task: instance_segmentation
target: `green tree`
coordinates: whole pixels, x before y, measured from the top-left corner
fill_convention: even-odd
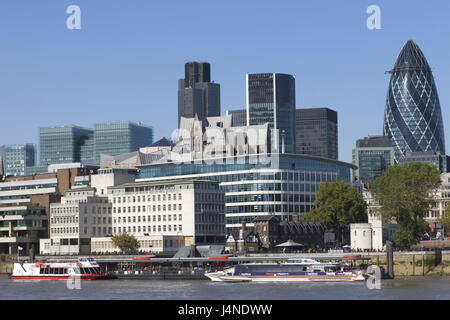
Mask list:
[[[421,162],[411,162],[401,166],[392,166],[385,170],[382,175],[375,180],[372,187],[371,192],[375,199],[381,206],[380,211],[384,221],[395,221],[400,225],[394,236],[394,240],[397,246],[408,247],[419,242],[423,238],[423,233],[427,231],[427,224],[423,219],[433,201],[430,197],[431,192],[440,185],[440,173],[433,165]]]
[[[367,222],[366,205],[360,193],[351,185],[342,181],[335,181],[331,182],[324,182],[320,184],[316,195],[316,199],[313,203],[315,207],[303,217],[303,221],[311,221],[321,223],[325,230],[336,234],[336,239],[339,245],[342,243],[344,236],[349,230],[349,224],[354,223],[362,223]]]
[[[114,246],[120,248],[121,251],[126,252],[130,250],[134,250],[138,248],[139,248],[139,243],[137,239],[132,235],[128,234],[126,232],[112,236],[112,241]]]

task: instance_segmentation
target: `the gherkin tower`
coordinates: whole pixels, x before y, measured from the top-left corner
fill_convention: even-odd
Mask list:
[[[432,151],[445,154],[444,130],[439,99],[432,72],[425,57],[415,41],[409,40],[403,47],[392,70],[387,97],[384,119],[384,134],[391,140],[395,153],[394,157],[396,164],[408,152],[417,152]]]

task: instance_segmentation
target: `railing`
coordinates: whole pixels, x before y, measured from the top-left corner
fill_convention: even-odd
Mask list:
[[[134,270],[114,271],[113,274],[122,279],[151,279],[160,280],[164,279],[183,280],[205,280],[209,279],[204,274],[209,271],[201,270],[192,270]]]

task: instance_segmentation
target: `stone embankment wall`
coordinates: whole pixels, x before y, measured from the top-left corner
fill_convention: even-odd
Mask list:
[[[13,267],[13,263],[0,262],[0,274],[7,274],[12,273]]]
[[[434,252],[394,252],[394,276],[450,276],[450,251],[442,251],[442,256],[440,259],[439,255]],[[376,264],[382,266],[387,270],[386,258],[385,254],[381,255],[365,254],[364,256],[371,257],[371,264]]]

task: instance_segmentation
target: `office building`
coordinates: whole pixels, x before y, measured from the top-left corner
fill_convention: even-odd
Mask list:
[[[232,121],[231,126],[234,127],[247,126],[247,113],[246,109],[241,109],[243,110],[227,110],[226,113],[227,116],[231,116],[232,117]]]
[[[103,154],[111,156],[138,151],[138,149],[153,144],[153,127],[143,125],[139,122],[117,122],[111,123],[95,124],[95,130],[73,126],[68,126],[40,128],[40,166],[30,167],[26,170],[26,174],[41,173],[47,172],[48,166],[52,164],[79,163],[90,165],[99,165],[100,161],[100,155]]]
[[[68,254],[91,254],[91,238],[95,236],[104,236],[111,235],[112,230],[111,206],[106,196],[97,196],[94,188],[90,187],[85,187],[68,190],[66,196],[62,198],[60,203],[52,203],[50,211],[50,241],[41,240],[41,252],[45,254],[59,255]]]
[[[69,163],[80,162],[81,160],[81,153],[82,147],[93,133],[93,130],[76,126],[70,125],[69,126],[51,127],[40,128],[40,166],[45,167],[51,164]]]
[[[450,157],[436,152],[428,151],[430,152],[406,152],[405,156],[399,160],[399,166],[409,162],[423,162],[434,165],[441,173],[446,173],[450,169],[449,164],[450,166]]]
[[[185,66],[185,78],[178,81],[178,125],[179,125],[181,117],[192,118],[197,114],[200,120],[206,117],[219,116],[221,112],[220,101],[220,85],[211,81],[210,64],[205,62],[188,62]]]
[[[16,144],[14,145],[10,145],[4,146],[5,162],[4,169],[5,175],[10,175],[21,176],[26,174],[26,168],[35,166],[35,156],[36,158],[35,150],[35,146],[32,144]]]
[[[0,253],[17,255],[19,250],[21,255],[28,255],[31,248],[34,248],[35,252],[39,252],[39,239],[47,236],[47,217],[44,207],[32,204],[14,203],[0,206]]]
[[[246,74],[247,101],[247,125],[260,125],[268,123],[272,132],[272,142],[274,147],[281,153],[295,153],[295,77],[287,74],[269,73],[263,73],[259,74]]]
[[[253,228],[253,221],[257,216],[272,215],[278,216],[281,221],[290,221],[293,214],[305,214],[313,208],[313,204],[320,182],[341,180],[350,183],[350,170],[357,167],[349,164],[330,159],[294,154],[275,154],[258,154],[211,158],[207,161],[189,160],[144,163],[138,166],[139,170],[137,182],[149,182],[162,179],[178,179],[182,178],[216,180],[225,194],[225,208],[227,232],[240,229],[244,221],[249,228]]]
[[[389,166],[394,165],[394,149],[389,138],[382,136],[370,136],[356,141],[356,148],[352,150],[352,163],[358,168],[352,171],[352,182],[359,182],[364,184],[368,187],[370,187],[375,179],[380,176],[385,169]]]
[[[91,239],[94,237],[104,237],[112,235],[112,206],[107,197],[107,188],[116,185],[134,181],[136,174],[136,170],[122,169],[99,169],[97,174],[90,175],[88,184],[79,184],[66,191],[60,202],[50,204],[50,237],[45,239],[41,239],[40,244],[40,254],[91,254]]]
[[[328,108],[305,108],[303,109],[297,109],[295,112],[296,153],[328,158],[338,160],[338,133],[337,112]]]
[[[189,62],[185,64],[185,70],[184,87],[186,88],[190,87],[194,87],[196,83],[207,83],[211,82],[211,68],[209,63],[203,62]]]
[[[118,122],[116,123],[112,123],[96,124],[94,133],[95,163],[100,163],[100,155],[103,154],[114,156],[125,153],[139,151],[140,148],[153,144],[153,127],[143,125],[139,122],[136,123],[132,122]]]
[[[409,152],[436,152],[445,155],[445,142],[443,122],[438,94],[431,69],[423,53],[414,41],[410,40],[403,46],[392,71],[390,71],[391,75],[386,102],[384,121],[384,135],[390,139],[395,151],[394,159],[396,163]]]
[[[126,232],[135,236],[140,244],[140,250],[150,252],[176,252],[181,248],[190,245],[224,243],[225,238],[224,196],[217,182],[198,179],[172,179],[170,180],[159,180],[148,182],[138,182],[119,185],[108,188],[109,201],[112,205],[112,217],[113,235]],[[92,251],[105,253],[110,252],[120,252],[118,248],[114,247],[110,237],[92,238]]]

